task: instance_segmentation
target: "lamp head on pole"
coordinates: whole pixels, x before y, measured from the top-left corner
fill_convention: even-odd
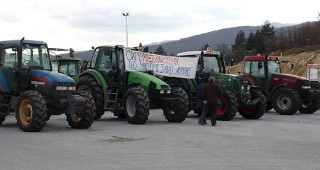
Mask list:
[[[129,13],[122,13],[123,16],[129,16]]]

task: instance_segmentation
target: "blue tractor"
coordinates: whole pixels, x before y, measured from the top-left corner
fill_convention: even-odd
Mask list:
[[[47,44],[41,41],[34,41],[21,39],[21,40],[0,41],[0,126],[11,111],[15,111],[18,125],[23,131],[34,132],[41,131],[49,119],[51,115],[55,115],[66,114],[67,121],[72,128],[83,129],[89,128],[94,121],[95,113],[95,105],[92,96],[87,93],[75,91],[75,81],[71,78],[63,74],[52,72],[52,66],[48,49]]]

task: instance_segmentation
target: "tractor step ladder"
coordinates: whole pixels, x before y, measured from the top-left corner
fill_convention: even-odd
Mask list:
[[[105,109],[111,110],[115,110],[118,98],[118,93],[119,89],[117,89],[114,93],[114,89],[109,89],[107,93],[107,97],[105,103]]]
[[[191,91],[191,103],[190,104],[192,108],[195,108],[197,106],[197,102],[198,100],[196,94],[198,92],[194,91]]]

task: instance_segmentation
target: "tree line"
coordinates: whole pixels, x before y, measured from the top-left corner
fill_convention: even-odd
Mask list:
[[[242,61],[245,55],[249,55],[266,54],[277,51],[281,51],[287,49],[309,45],[320,44],[320,13],[319,13],[317,22],[306,22],[298,25],[285,27],[275,30],[269,21],[265,21],[261,28],[251,33],[247,36],[245,35],[244,31],[240,30],[237,34],[233,44],[231,44],[231,49],[228,44],[217,44],[217,48],[215,50],[219,51],[226,57],[230,60],[232,57],[233,62],[237,62]],[[160,45],[154,53],[162,55],[167,55],[167,54],[163,47]],[[205,44],[200,47],[199,50],[206,50],[209,44]],[[150,48],[146,47],[142,50],[145,52],[148,52]],[[175,54],[169,54],[173,56]]]
[[[276,31],[274,27],[267,20],[255,33],[251,32],[247,37],[242,30],[238,32],[235,39],[234,44],[231,45],[232,51],[232,58],[236,61],[242,61],[244,56],[246,55],[267,54],[271,52],[277,51],[281,51],[287,49],[301,46],[305,46],[309,45],[320,44],[320,20],[317,22],[307,22],[296,26],[292,26],[281,28]]]

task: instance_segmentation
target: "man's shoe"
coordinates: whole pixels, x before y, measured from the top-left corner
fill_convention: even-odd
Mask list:
[[[216,125],[216,121],[211,121],[211,125],[214,126]]]
[[[199,119],[198,124],[203,125],[207,124],[207,122],[202,120],[200,120]]]

